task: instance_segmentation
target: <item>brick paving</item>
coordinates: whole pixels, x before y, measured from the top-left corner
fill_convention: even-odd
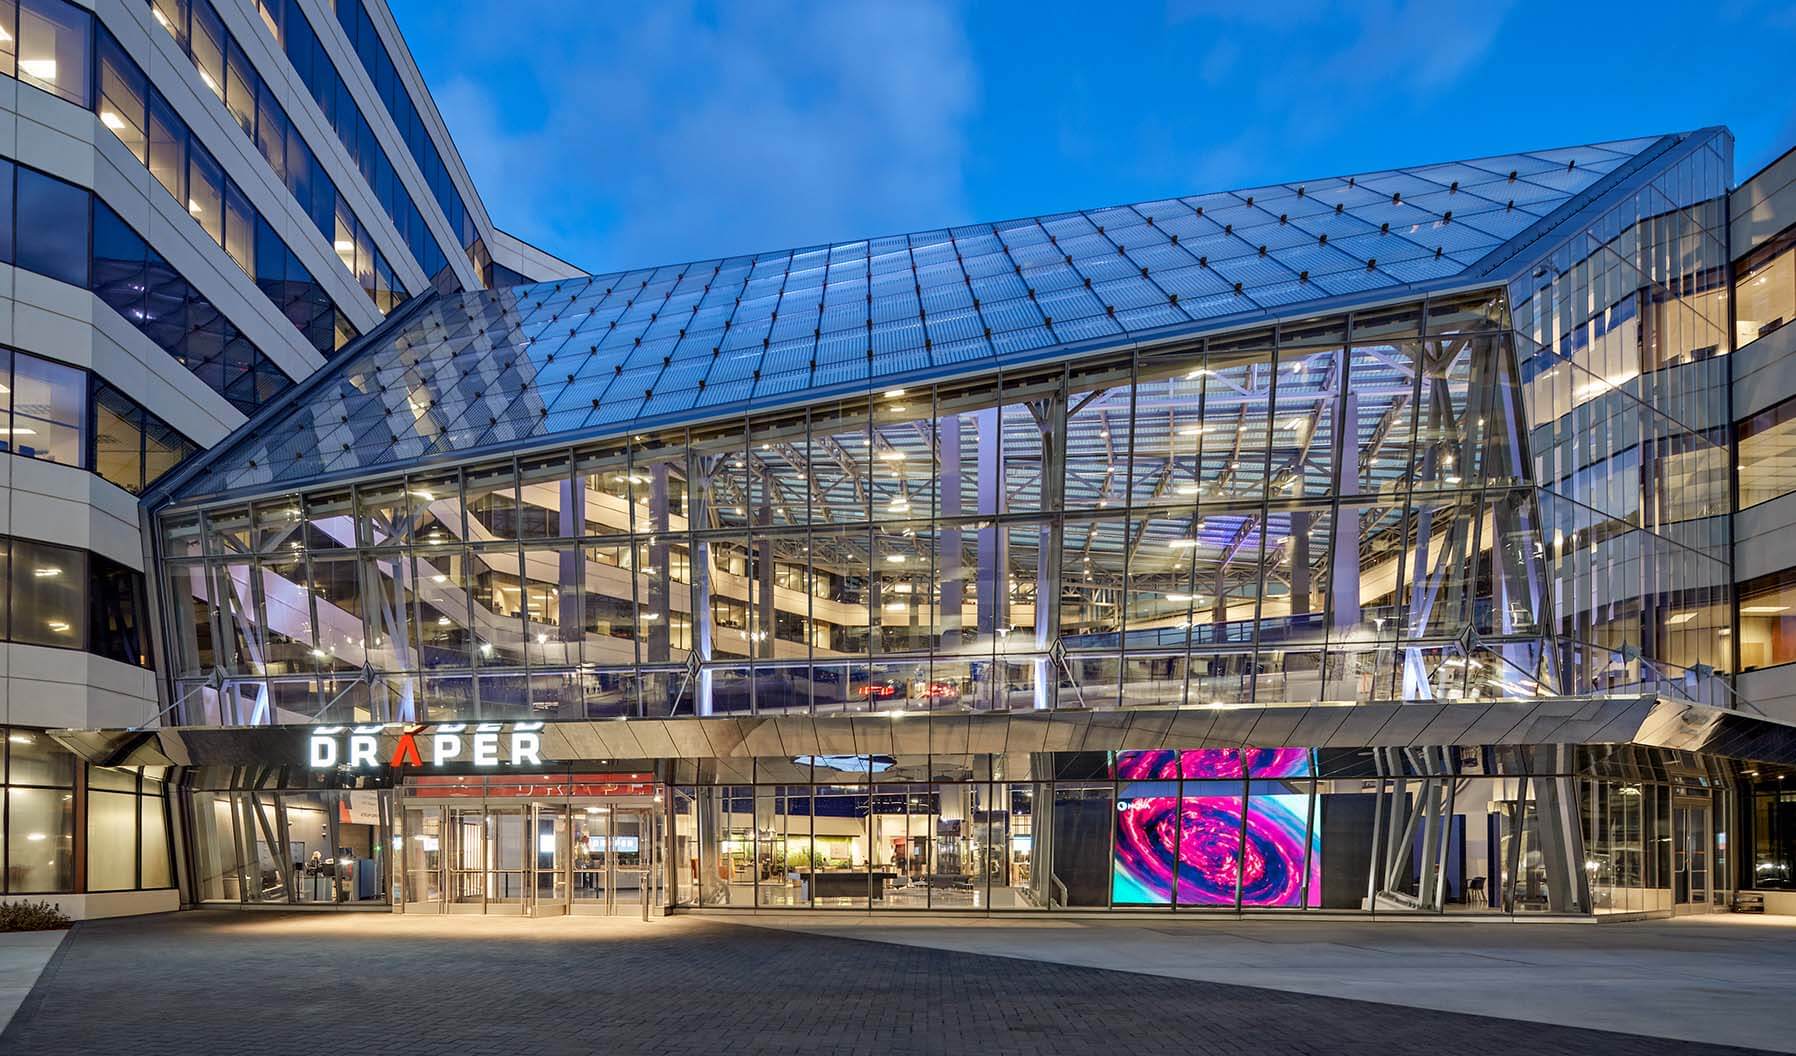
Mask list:
[[[85,1053],[209,1056],[213,1054],[454,1054],[625,1053],[719,1056],[742,1053],[899,1055],[917,1053],[1233,1056],[1240,1054],[1420,1054],[1498,1052],[1575,1056],[1718,1056],[1745,1050],[1275,991],[781,931],[692,918],[623,923],[196,911],[159,917],[85,923],[75,929],[0,1040],[0,1052],[20,1056]]]

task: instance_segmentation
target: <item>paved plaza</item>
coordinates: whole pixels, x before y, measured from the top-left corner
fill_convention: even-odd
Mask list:
[[[0,1039],[8,1054],[127,1053],[191,1056],[195,1053],[541,1053],[980,1053],[1379,1054],[1500,1051],[1540,1054],[1718,1054],[1748,1050],[1189,979],[689,917],[657,920],[458,918],[202,911],[81,924],[67,938]],[[1084,943],[1127,938],[1132,929],[1079,928]],[[1207,942],[1201,929],[1184,929],[1180,942]],[[969,927],[965,934],[983,933],[1003,947],[999,930]]]

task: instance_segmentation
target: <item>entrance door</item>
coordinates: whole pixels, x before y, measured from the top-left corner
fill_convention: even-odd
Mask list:
[[[1674,798],[1672,815],[1674,912],[1678,914],[1709,913],[1713,908],[1712,885],[1712,808],[1708,802]]]
[[[446,876],[444,809],[439,806],[409,806],[403,811],[400,860],[403,879],[402,912],[442,913],[445,909]]]
[[[450,912],[484,913],[486,898],[486,877],[485,862],[487,837],[485,808],[477,806],[449,807],[445,833],[445,856],[447,860],[447,905]]]
[[[527,804],[514,807],[487,807],[487,913],[526,913],[526,895],[529,884],[533,882],[528,831],[531,809]]]
[[[529,891],[528,913],[535,916],[555,916],[567,913],[569,885],[569,832],[567,808],[561,804],[535,804],[533,808],[532,832],[533,838],[531,851],[534,860],[533,881]]]
[[[610,913],[613,889],[610,874],[609,858],[610,808],[604,805],[590,804],[572,807],[571,824],[573,834],[571,847],[572,867],[571,907],[573,912],[591,914]]]
[[[614,915],[640,915],[646,920],[656,892],[654,813],[648,810],[628,809],[613,811],[612,818],[611,860],[613,868]]]
[[[597,804],[572,807],[572,911],[580,914],[641,915],[645,904],[653,906],[661,888],[656,868],[655,817],[653,810]]]

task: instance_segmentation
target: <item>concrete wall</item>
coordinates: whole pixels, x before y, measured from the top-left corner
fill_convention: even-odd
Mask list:
[[[12,897],[8,901],[45,901],[57,907],[73,920],[82,920],[173,911],[179,908],[178,891],[171,889],[62,895],[20,896]]]

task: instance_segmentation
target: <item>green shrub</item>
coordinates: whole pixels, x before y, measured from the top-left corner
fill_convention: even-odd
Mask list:
[[[66,929],[73,923],[58,907],[46,901],[0,903],[0,933]]]
[[[803,871],[810,867],[810,857],[808,853],[802,850],[796,850],[788,853],[787,858],[788,870]]]

